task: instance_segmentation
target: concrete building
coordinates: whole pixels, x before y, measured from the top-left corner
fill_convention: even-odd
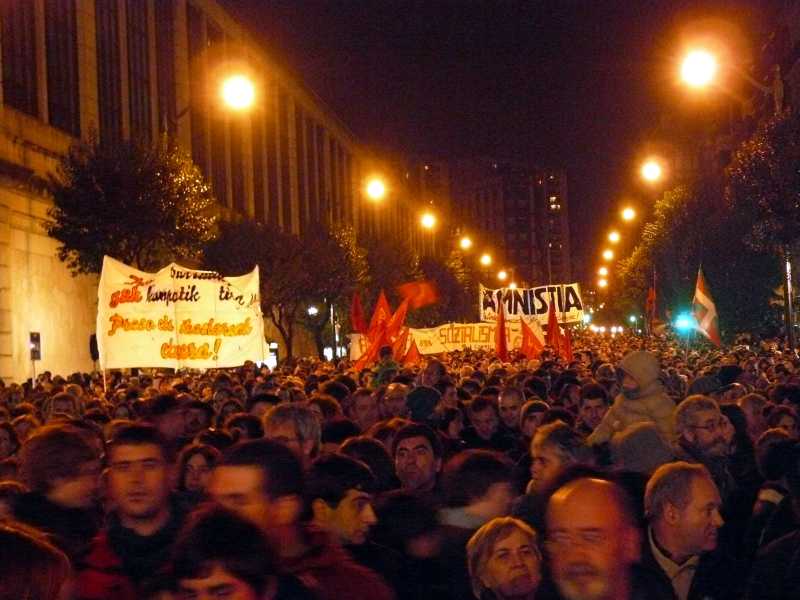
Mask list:
[[[351,224],[358,232],[397,237],[409,230],[414,217],[399,193],[378,210],[362,200],[363,181],[368,174],[390,169],[370,155],[339,119],[301,81],[270,59],[234,18],[212,0],[5,0],[0,3],[2,82],[0,86],[0,378],[17,381],[32,375],[29,347],[30,332],[40,333],[42,356],[35,369],[63,373],[92,369],[88,340],[96,325],[96,279],[90,276],[73,277],[56,256],[57,244],[44,233],[49,202],[41,184],[73,141],[96,135],[104,142],[130,138],[152,141],[165,131],[179,141],[209,178],[219,202],[226,207],[299,235],[311,221]],[[244,114],[230,114],[220,104],[218,91],[222,76],[241,69],[257,82],[256,107]]]
[[[502,268],[509,272],[518,284],[538,285],[550,282],[567,283],[571,277],[570,244],[566,174],[560,171],[534,168],[514,162],[486,158],[458,161],[451,165],[451,202],[454,219],[464,230],[479,238],[482,245],[490,249],[495,258],[490,276],[485,277],[484,285],[494,286],[501,285],[493,275]]]

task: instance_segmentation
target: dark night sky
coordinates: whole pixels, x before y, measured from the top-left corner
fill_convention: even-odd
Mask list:
[[[703,1],[659,0],[444,1],[334,0],[223,0],[223,4],[246,19],[270,52],[322,98],[364,142],[381,150],[446,158],[491,154],[524,158],[536,164],[566,168],[568,175],[575,251],[592,257],[623,196],[639,191],[634,169],[649,135],[668,107],[681,108],[672,72],[679,39],[686,29],[719,18],[732,25],[746,39],[756,40],[767,2],[752,0]]]

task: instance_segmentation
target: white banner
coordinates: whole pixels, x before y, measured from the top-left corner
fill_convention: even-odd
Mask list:
[[[216,368],[241,366],[246,360],[265,361],[266,350],[260,301],[258,266],[250,273],[237,277],[223,277],[216,272],[192,270],[173,263],[156,273],[141,272],[107,256],[104,260],[98,291],[97,340],[101,368],[168,367]]]
[[[551,302],[555,303],[556,315],[560,324],[582,322],[584,313],[580,290],[578,282],[569,284],[557,284],[528,288],[505,288],[491,289],[480,286],[479,297],[480,317],[482,321],[493,322],[497,319],[498,303],[502,301],[506,317],[509,321],[517,320],[523,315],[527,318],[531,319],[535,318],[542,326],[547,324],[549,307]]]
[[[407,347],[411,345],[411,339],[415,341],[421,354],[437,354],[470,348],[477,349],[491,350],[495,348],[494,338],[496,325],[492,323],[450,323],[432,328],[420,329],[410,328]],[[519,349],[522,343],[522,335],[520,321],[506,323],[508,350]],[[350,334],[351,343],[350,348],[350,360],[357,360],[367,349],[367,338],[361,334]],[[534,333],[544,345],[544,335],[541,328],[536,321],[528,322]]]

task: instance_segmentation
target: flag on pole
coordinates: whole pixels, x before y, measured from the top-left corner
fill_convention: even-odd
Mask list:
[[[526,322],[524,318],[520,318],[520,321],[522,333],[522,340],[520,352],[529,359],[535,359],[539,357],[544,348],[541,338],[535,334],[533,330]],[[541,326],[539,326],[539,331],[541,331]],[[538,325],[538,321],[534,322]]]
[[[509,359],[506,331],[506,324],[504,308],[502,302],[499,302],[499,311],[496,323],[495,336],[495,350],[497,355],[503,362],[507,362]]]
[[[415,341],[412,336],[411,340],[411,344],[408,351],[402,361],[404,366],[411,366],[415,365],[421,361],[421,355]]]
[[[350,320],[353,331],[357,333],[366,334],[368,329],[366,322],[359,292],[356,291],[353,296],[350,311]]]
[[[432,304],[438,301],[439,297],[438,291],[434,283],[426,280],[414,281],[399,285],[396,289],[399,294],[403,299],[408,300],[411,309],[417,309],[427,305]]]
[[[549,304],[547,331],[547,336],[546,340],[548,345],[552,348],[556,355],[560,355],[561,351],[562,339],[560,333],[560,329],[556,315],[555,302],[551,300]]]
[[[399,362],[401,361],[404,355],[410,331],[408,327],[403,327],[400,333],[392,345],[392,354],[394,359]]]
[[[695,292],[693,300],[693,313],[698,325],[697,326],[698,330],[717,346],[721,346],[721,341],[719,331],[718,316],[715,305],[712,299],[709,288],[702,272],[702,268],[699,268]]]
[[[388,321],[386,327],[387,338],[390,342],[394,342],[396,338],[400,333],[405,321],[409,306],[409,300],[405,299]]]
[[[567,327],[565,327],[565,334],[562,338],[562,357],[568,362],[572,362],[574,358],[572,347],[571,330]]]
[[[369,326],[367,336],[370,341],[375,340],[381,333],[385,326],[391,318],[392,314],[391,308],[383,290],[381,290],[379,297],[376,303],[375,308]]]

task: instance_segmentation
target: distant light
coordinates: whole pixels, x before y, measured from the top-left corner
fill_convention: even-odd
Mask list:
[[[586,313],[583,316],[583,322],[584,324],[588,324],[590,323],[592,318],[590,314]]]
[[[461,249],[466,250],[470,249],[473,245],[472,240],[467,236],[463,236],[465,237],[462,237],[459,243]]]
[[[602,254],[603,259],[607,261],[609,261],[613,259],[614,255],[613,251],[610,249],[605,249]]]
[[[644,179],[650,182],[658,181],[662,177],[663,171],[661,166],[655,159],[650,159],[644,163],[641,169],[641,174]]]
[[[315,306],[309,306],[307,310],[308,315],[313,316],[315,316],[319,313],[319,309]]]
[[[492,262],[492,258],[490,254],[485,253],[481,256],[480,261],[480,263],[485,266],[490,266]]]
[[[498,272],[497,277],[500,281],[504,281],[507,279],[508,275],[506,271],[502,270]]]
[[[607,277],[608,275],[608,268],[604,266],[598,269],[598,275],[602,277]]]
[[[517,283],[512,281],[513,282],[510,282],[508,287],[511,289],[517,289]]]
[[[602,278],[600,279],[599,279],[597,283],[598,287],[602,288],[606,288],[608,284],[608,283],[607,279]]]
[[[373,178],[367,183],[366,190],[367,196],[372,200],[377,201],[381,200],[385,197],[386,193],[386,185],[382,180],[377,178]]]
[[[637,317],[634,315],[630,315],[629,318],[629,322],[635,324],[637,320]]]
[[[251,80],[243,74],[231,75],[223,81],[222,88],[222,96],[226,105],[235,110],[244,110],[248,108],[253,104],[255,97],[255,89]]]
[[[626,221],[631,221],[636,218],[636,213],[634,209],[630,207],[627,207],[622,210],[622,219]]]
[[[605,333],[606,331],[606,327],[604,326],[600,326],[598,329],[600,333]]]
[[[590,331],[595,332],[599,331],[598,330],[598,327],[593,324],[592,323],[589,327]]]
[[[608,235],[608,240],[612,243],[618,243],[620,240],[620,236],[619,232],[615,231],[611,231]]]
[[[431,212],[426,212],[420,217],[420,222],[423,227],[427,229],[433,229],[436,224],[436,218]]]
[[[700,88],[709,85],[713,80],[716,74],[718,68],[716,59],[712,54],[704,50],[694,50],[687,54],[681,66],[681,77],[683,81],[691,87]]]
[[[675,328],[681,333],[686,333],[695,327],[695,319],[691,314],[687,313],[680,313],[676,318],[674,324]]]

